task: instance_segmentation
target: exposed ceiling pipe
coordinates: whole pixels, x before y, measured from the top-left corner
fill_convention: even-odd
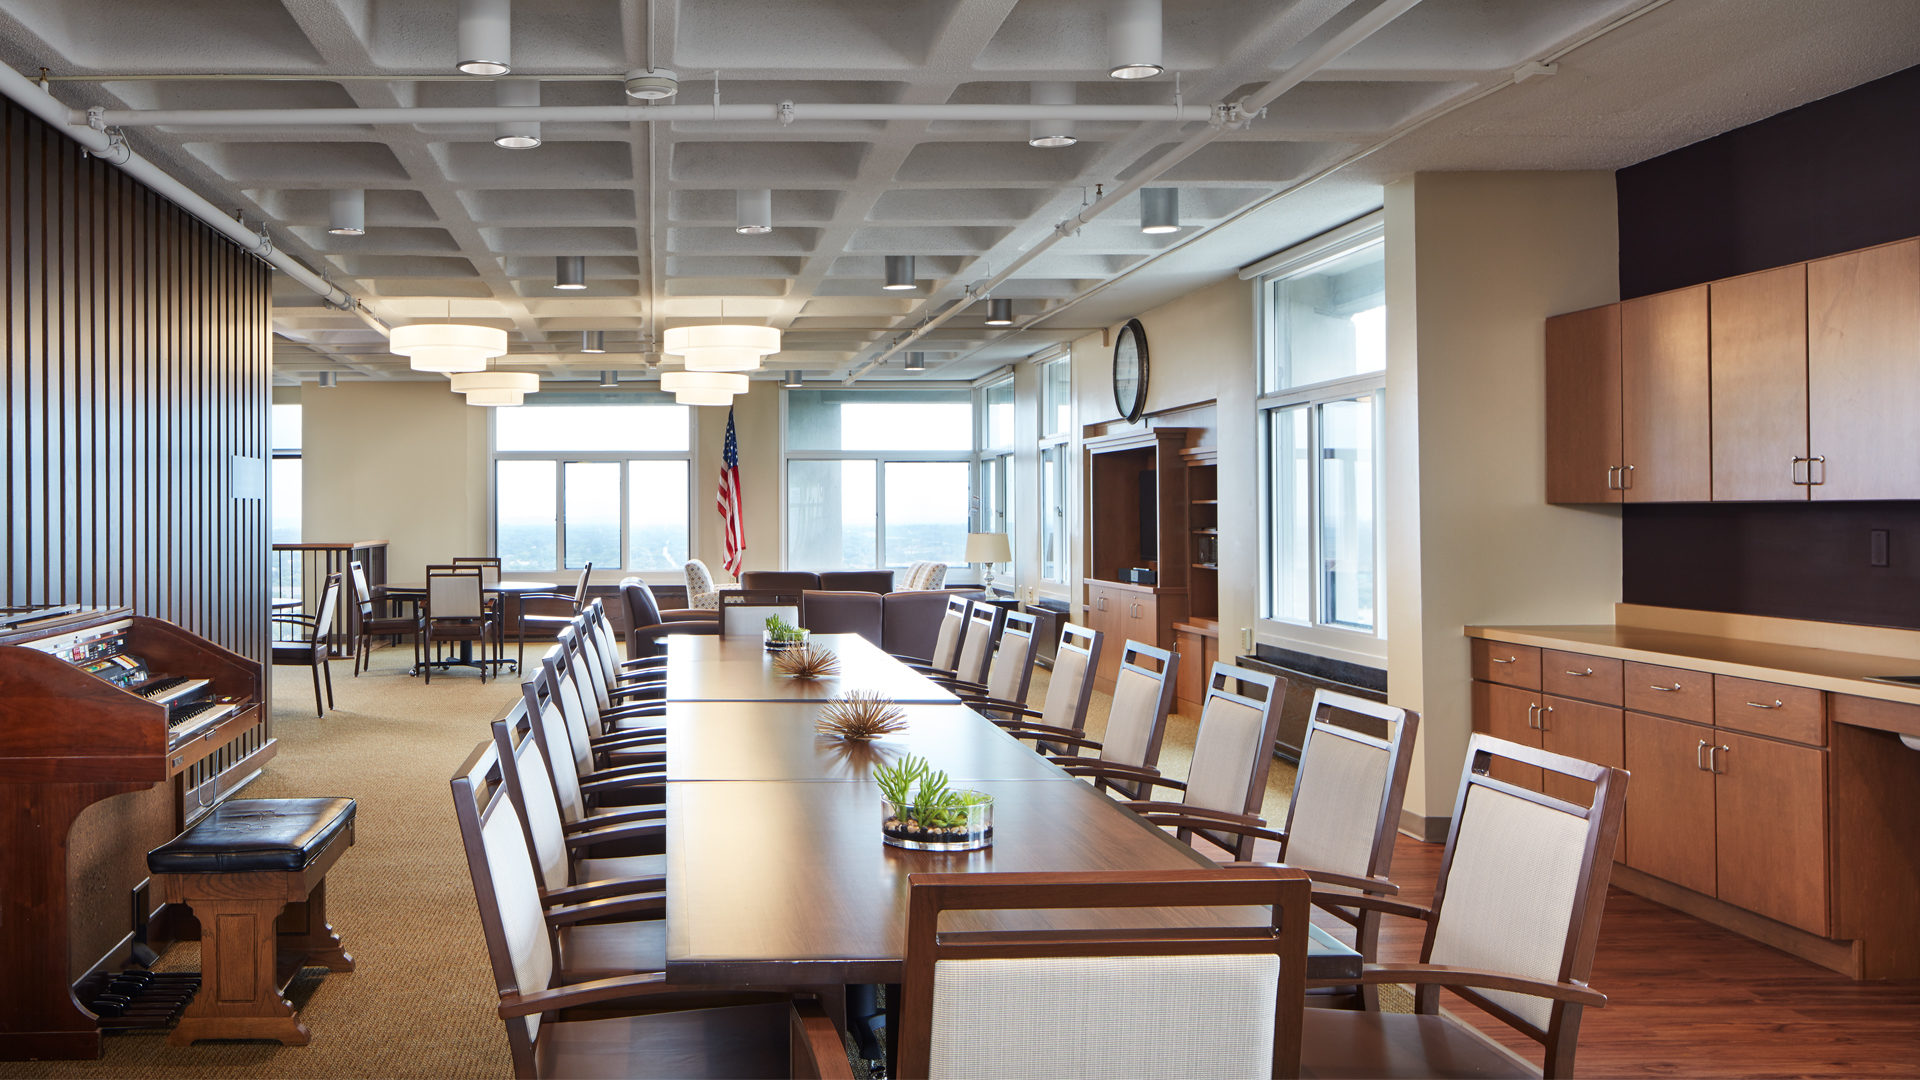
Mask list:
[[[1216,124],[1195,133],[1090,205],[1055,226],[1055,230],[1009,262],[1001,271],[972,286],[971,294],[984,296],[1080,227],[1113,208],[1136,191],[1154,181],[1218,137],[1227,129],[1227,124]],[[1229,107],[1230,114],[1243,120],[1258,114],[1264,107],[1418,4],[1421,0],[1386,0],[1333,37],[1281,76]],[[891,344],[842,379],[847,385],[959,314],[970,305],[958,301]]]
[[[621,123],[675,121],[747,122],[838,121],[1028,121],[1057,119],[1130,122],[1184,122],[1210,120],[1217,110],[1209,105],[958,104],[812,103],[785,101],[774,103],[554,106],[501,106],[277,109],[183,109],[169,110],[103,109],[91,114],[75,109],[62,121],[83,127],[95,119],[109,127],[165,127],[196,128],[494,123],[525,121],[568,123]]]
[[[352,311],[384,334],[387,328],[359,305],[353,296],[272,245],[269,239],[236,220],[229,213],[189,189],[130,148],[123,139],[90,126],[75,127],[71,122],[72,111],[8,65],[0,65],[0,92],[72,138],[94,156],[116,166],[325,299],[331,306]]]

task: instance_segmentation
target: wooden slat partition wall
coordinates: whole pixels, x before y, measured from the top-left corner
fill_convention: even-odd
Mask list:
[[[270,270],[265,264],[110,165],[83,156],[79,146],[9,102],[0,107],[0,206],[0,302],[6,357],[0,487],[7,513],[0,534],[6,569],[0,581],[0,605],[119,604],[174,622],[265,665],[268,658],[268,523],[265,488],[270,390]]]

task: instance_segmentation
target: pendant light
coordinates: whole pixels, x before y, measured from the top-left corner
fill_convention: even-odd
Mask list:
[[[617,370],[601,370],[598,385],[601,388],[617,388],[620,384]]]
[[[910,290],[915,288],[914,257],[910,255],[890,255],[885,257],[885,282],[882,287],[887,290]]]
[[[775,327],[732,324],[706,324],[672,327],[665,330],[663,352],[683,358],[686,370],[692,372],[725,372],[758,370],[764,356],[780,351],[782,333]]]
[[[465,394],[480,392],[515,392],[521,394],[539,392],[540,382],[538,374],[489,370],[469,373],[457,373],[450,375],[451,388],[455,392]]]
[[[744,235],[764,235],[772,232],[771,191],[767,189],[743,189],[736,192],[737,222],[735,232]]]
[[[539,147],[542,141],[540,123],[536,120],[504,121],[497,123],[494,145],[508,149],[529,149]],[[495,83],[496,105],[510,107],[536,107],[540,105],[541,85],[539,81],[531,79],[502,80]]]
[[[1108,26],[1110,77],[1123,80],[1136,80],[1156,77],[1165,71],[1162,61],[1162,14],[1160,0],[1116,0],[1110,13]]]
[[[797,369],[787,369],[781,386],[788,388],[800,388],[804,386],[804,372]]]
[[[524,394],[519,391],[486,389],[469,391],[465,395],[466,404],[478,407],[517,407],[524,404]]]
[[[605,331],[582,331],[582,353],[589,354],[606,354],[605,339]]]
[[[1074,145],[1077,141],[1072,119],[1049,119],[1030,120],[1029,146],[1039,148],[1062,148]],[[1071,105],[1075,103],[1076,93],[1075,84],[1068,82],[1036,82],[1030,86],[1030,103],[1034,105]]]
[[[660,375],[660,389],[674,393],[678,403],[689,405],[731,405],[734,395],[748,391],[748,378],[743,374],[707,372],[667,371]]]
[[[394,328],[389,339],[389,350],[397,355],[408,356],[412,370],[454,373],[483,371],[488,359],[507,353],[507,336],[504,330],[486,326],[448,322],[404,325]]]
[[[555,283],[553,287],[557,290],[584,290],[586,286],[586,276],[584,255],[564,255],[556,257]]]
[[[925,352],[915,351],[907,352],[903,367],[905,371],[917,373],[926,371]]]
[[[989,326],[1004,326],[1011,325],[1013,321],[1012,308],[1012,303],[1010,299],[993,298],[989,300],[988,313],[985,324]]]
[[[1141,200],[1141,224],[1140,231],[1144,234],[1167,234],[1179,231],[1179,192],[1177,188],[1144,188],[1140,190]]]
[[[330,223],[327,232],[334,235],[360,236],[365,234],[365,189],[342,189],[332,191],[330,195]]]
[[[338,376],[336,372],[330,371],[320,371],[317,377],[317,385],[321,388],[331,389],[336,387],[338,382]]]
[[[508,73],[511,68],[511,0],[459,0],[458,20],[457,69],[467,74],[479,76],[496,76]]]

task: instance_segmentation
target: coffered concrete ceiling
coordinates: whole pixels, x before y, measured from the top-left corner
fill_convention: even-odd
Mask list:
[[[509,81],[538,83],[541,106],[631,106],[621,75],[638,67],[678,72],[677,106],[795,104],[796,118],[547,119],[537,149],[495,147],[495,123],[454,116],[315,124],[278,117],[166,124],[128,118],[128,141],[203,195],[267,225],[276,243],[346,288],[389,324],[452,316],[510,330],[513,366],[565,379],[646,370],[662,327],[722,317],[780,326],[786,348],[768,363],[822,378],[970,377],[1138,312],[1379,206],[1382,184],[1423,169],[1614,169],[1920,62],[1920,19],[1908,0],[1424,0],[1343,51],[1328,51],[1383,0],[1164,0],[1164,75],[1131,83],[1108,78],[1107,0],[517,0]],[[29,76],[47,68],[53,94],[78,110],[482,109],[496,104],[497,81],[456,73],[456,0],[0,0],[0,57]],[[375,331],[283,279],[276,295],[276,369],[282,378],[412,376]],[[1167,118],[1081,119],[1071,147],[1030,148],[1026,119],[949,117],[805,119],[806,105],[1025,105],[1034,80],[1073,82],[1080,105],[1168,106]],[[1171,106],[1229,103],[1310,69],[1248,124],[1227,127],[1149,184],[1180,190],[1181,231],[1142,235],[1137,194],[1071,230],[1063,224],[1209,125],[1171,119]],[[866,371],[872,358],[956,302],[964,307],[923,339],[928,375],[904,376],[899,357]],[[774,231],[760,237],[735,233],[735,190],[771,188]],[[991,291],[1015,304],[1016,327],[988,328],[977,290],[1038,244],[1051,244]],[[329,192],[366,189],[366,236],[329,235]],[[555,256],[584,255],[589,288],[554,291]],[[916,256],[914,290],[881,289],[886,255]],[[609,355],[582,356],[580,331],[606,330]],[[1521,78],[1535,61],[1555,61],[1556,72]]]

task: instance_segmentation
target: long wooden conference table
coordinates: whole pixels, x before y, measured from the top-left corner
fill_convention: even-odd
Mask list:
[[[857,635],[814,635],[813,642],[838,654],[840,676],[811,684],[779,676],[757,638],[669,636],[665,717],[667,773],[667,976],[670,981],[739,986],[809,986],[901,982],[904,970],[907,876],[913,873],[1191,869],[1213,865],[1196,851],[1050,763],[943,690]],[[909,851],[882,844],[880,798],[871,769],[910,753],[926,758],[960,785],[994,795],[994,842],[987,850],[959,853]],[[851,690],[884,691],[906,708],[907,728],[870,744],[849,744],[815,732],[821,701]],[[1002,928],[1195,925],[1209,917],[1245,920],[1245,914],[1147,909],[1125,912],[995,914],[991,923],[954,921],[955,928]],[[1343,978],[1358,975],[1360,957],[1319,927],[1310,927],[1308,977]]]

